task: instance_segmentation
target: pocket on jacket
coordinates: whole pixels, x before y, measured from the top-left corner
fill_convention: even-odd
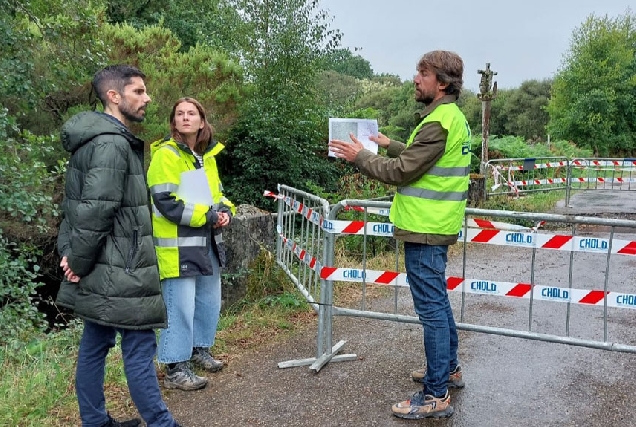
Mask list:
[[[225,244],[222,242],[216,244],[218,258],[220,267],[226,267],[227,263],[227,259],[226,252]]]
[[[137,266],[137,255],[139,252],[140,241],[139,236],[139,231],[136,227],[133,231],[131,239],[129,251],[127,256],[125,260],[125,272],[128,274],[132,274],[135,270]]]

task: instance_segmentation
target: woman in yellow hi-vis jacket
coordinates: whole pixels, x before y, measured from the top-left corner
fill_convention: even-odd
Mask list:
[[[213,358],[209,351],[214,342],[221,306],[220,268],[226,261],[221,229],[230,223],[235,207],[223,194],[215,157],[225,146],[213,140],[213,130],[206,118],[206,112],[200,103],[192,98],[182,98],[176,102],[170,115],[170,137],[151,144],[151,161],[148,173],[148,180],[152,201],[153,236],[159,267],[163,296],[168,312],[168,328],[161,330],[158,351],[158,362],[168,365],[164,385],[169,388],[196,390],[206,386],[208,379],[193,374],[190,362],[196,363],[212,373],[223,368],[223,363]],[[193,173],[197,176],[191,188],[185,189],[181,184]],[[208,195],[206,181],[210,191]]]

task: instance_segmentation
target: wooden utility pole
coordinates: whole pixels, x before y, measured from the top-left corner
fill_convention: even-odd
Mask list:
[[[482,139],[480,171],[481,176],[485,176],[486,172],[486,165],[488,161],[488,149],[489,129],[491,106],[491,101],[496,97],[497,89],[497,82],[492,83],[493,76],[498,74],[490,69],[490,63],[486,63],[486,70],[478,70],[478,73],[482,75],[479,86],[480,91],[477,95],[482,102]]]

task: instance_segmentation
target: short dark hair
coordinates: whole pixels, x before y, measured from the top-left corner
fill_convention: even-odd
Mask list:
[[[133,77],[140,77],[145,80],[146,75],[134,66],[119,64],[121,65],[110,65],[95,73],[92,82],[92,86],[95,93],[100,100],[103,106],[106,106],[107,102],[106,94],[109,90],[113,89],[123,94],[125,86],[128,85]]]
[[[424,54],[419,61],[417,67],[418,71],[428,70],[435,73],[437,79],[440,83],[447,84],[445,91],[446,94],[459,96],[462,90],[463,82],[463,70],[464,66],[462,58],[454,52],[441,50],[436,50]]]

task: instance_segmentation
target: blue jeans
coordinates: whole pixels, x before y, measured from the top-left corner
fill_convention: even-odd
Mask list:
[[[76,374],[76,389],[81,419],[83,427],[102,427],[109,419],[105,407],[104,382],[106,357],[110,349],[115,346],[116,334],[120,334],[124,368],[131,397],[138,410],[148,427],[175,427],[176,423],[166,406],[162,398],[153,361],[156,351],[156,336],[154,330],[130,330],[104,326],[88,321],[84,321],[84,328],[79,349]]]
[[[455,323],[447,292],[447,284],[445,274],[447,259],[448,246],[439,246],[405,242],[405,265],[415,310],[418,315],[423,327],[424,345],[426,360],[426,375],[424,379],[424,392],[439,398],[447,392],[447,383],[450,373],[458,364],[457,354],[458,346],[458,337]]]
[[[168,315],[168,328],[161,330],[159,342],[158,361],[165,364],[191,360],[193,347],[210,348],[214,343],[220,313],[221,303],[221,286],[219,262],[213,251],[209,250],[209,255],[211,259],[214,273],[209,276],[199,276],[163,279],[162,284],[162,291]]]

